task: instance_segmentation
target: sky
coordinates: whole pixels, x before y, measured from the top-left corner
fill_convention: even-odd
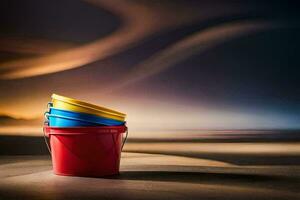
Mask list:
[[[155,131],[161,130],[220,129],[300,129],[300,83],[299,54],[300,50],[298,5],[296,1],[185,1],[181,0],[169,1],[140,1],[136,0],[116,1],[93,0],[83,1],[72,0],[48,1],[29,0],[25,1],[5,0],[0,2],[0,115],[13,117],[16,122],[8,128],[13,133],[19,125],[24,125],[22,118],[35,120],[30,126],[41,126],[35,119],[42,118],[52,92],[115,109],[127,114],[127,124],[133,130]]]

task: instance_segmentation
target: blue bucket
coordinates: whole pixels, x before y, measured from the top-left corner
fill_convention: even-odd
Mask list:
[[[64,110],[58,109],[51,107],[50,108],[49,112],[45,114],[48,120],[49,126],[60,127],[68,127],[89,126],[97,126],[101,125],[110,126],[116,126],[123,125],[126,123],[124,122],[112,119],[105,118],[93,115],[75,112]]]

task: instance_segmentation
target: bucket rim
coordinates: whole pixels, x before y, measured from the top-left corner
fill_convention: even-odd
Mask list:
[[[85,119],[77,117],[66,116],[55,114],[50,114],[46,113],[45,116],[48,120],[48,124],[51,122],[53,122],[52,119],[54,120],[59,119],[70,120],[75,121],[81,123],[85,123],[87,124],[83,126],[86,126],[106,126],[121,126],[126,124],[126,121],[121,122],[115,122],[108,119],[102,119],[98,121],[94,121],[90,119]],[[68,127],[66,126],[57,126],[58,127]],[[77,126],[75,127],[80,127],[81,126]],[[51,127],[55,127],[55,126],[51,126]],[[113,124],[114,122],[115,124]],[[115,123],[119,123],[117,124]],[[72,126],[74,127],[76,126]]]
[[[51,96],[53,100],[56,100],[71,104],[81,107],[82,107],[94,110],[105,113],[121,117],[126,117],[126,114],[120,112],[104,107],[99,106],[89,103],[75,99],[63,96],[56,94],[52,94],[52,96]]]
[[[119,126],[103,126],[83,127],[54,127],[46,125],[43,128],[46,136],[49,137],[49,135],[73,135],[92,134],[118,134],[123,133],[127,131],[127,127],[125,125]]]
[[[100,126],[99,125],[99,123],[96,123],[81,119],[79,119],[71,117],[64,116],[53,114],[48,114],[48,117],[52,117],[57,118],[66,119],[75,121],[84,122],[96,125]]]
[[[72,119],[78,120],[78,118],[67,116],[67,117],[65,116],[51,113],[52,109],[54,112],[56,111],[70,114],[78,116],[82,116],[86,117],[83,119],[90,118],[96,118],[100,120],[110,121],[112,122],[125,123],[125,121],[121,120],[114,119],[100,116],[95,115],[87,113],[78,112],[69,110],[62,109],[51,106],[50,108],[49,106],[49,116],[51,115],[57,117],[63,118]],[[83,120],[81,121],[85,121],[89,122],[89,120]]]

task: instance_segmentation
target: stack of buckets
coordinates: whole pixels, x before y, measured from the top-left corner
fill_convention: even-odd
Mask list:
[[[119,173],[120,159],[122,149],[127,136],[127,127],[125,125],[125,114],[106,108],[98,106],[81,101],[54,94],[52,96],[52,102],[47,105],[49,110],[45,113],[46,121],[44,128],[45,136],[49,138],[50,146],[46,143],[51,153],[54,174],[60,175],[100,177]],[[123,133],[126,133],[125,139],[123,139]]]

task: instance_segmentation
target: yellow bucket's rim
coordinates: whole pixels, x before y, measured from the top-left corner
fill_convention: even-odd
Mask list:
[[[53,108],[60,109],[64,110],[69,111],[80,113],[93,115],[98,116],[109,119],[112,119],[125,122],[125,117],[118,116],[116,115],[108,114],[104,112],[90,109],[85,107],[78,106],[70,103],[61,101],[53,98],[52,103]],[[60,102],[59,103],[59,104],[56,103]]]
[[[75,99],[59,95],[55,94],[52,94],[51,98],[57,100],[61,101],[74,105],[85,108],[90,109],[104,113],[111,115],[119,116],[120,117],[125,118],[126,116],[126,114],[120,112],[107,108],[99,106],[82,101]]]

